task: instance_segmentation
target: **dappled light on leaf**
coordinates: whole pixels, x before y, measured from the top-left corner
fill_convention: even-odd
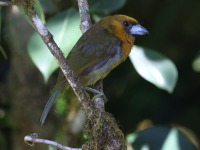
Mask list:
[[[178,137],[178,133],[177,129],[171,129],[171,130],[168,135],[162,147],[162,150],[170,150],[168,149],[179,150],[180,149],[179,146],[178,140],[177,135]]]
[[[173,128],[169,126],[153,126],[155,127],[148,128],[142,131],[137,132],[129,134],[127,137],[127,141],[131,147],[132,149],[137,150],[147,149],[150,150],[180,150],[184,149],[189,150],[195,150],[195,146],[190,141],[183,133],[176,128]]]
[[[158,87],[167,91],[171,93],[173,91],[177,81],[178,75],[176,67],[171,60],[170,60],[164,56],[154,51],[144,48],[138,46],[134,46],[129,56],[137,72],[145,79]]]
[[[76,10],[72,8],[60,13],[49,20],[47,21],[46,26],[53,35],[54,39],[65,55],[66,57],[78,39],[81,35],[81,32],[79,27],[80,21],[78,11],[76,11]],[[28,52],[32,60],[38,69],[39,69],[43,76],[45,81],[47,81],[51,75],[58,67],[58,65],[55,59],[49,51],[45,44],[44,44],[42,40],[36,32],[31,36],[31,37],[28,44]]]

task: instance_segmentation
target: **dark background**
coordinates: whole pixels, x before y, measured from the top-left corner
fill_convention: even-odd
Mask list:
[[[142,0],[138,1],[134,0],[127,0],[126,4],[120,9],[112,14],[125,14],[136,18],[143,26],[147,28],[150,34],[137,39],[135,44],[150,48],[158,52],[163,54],[172,60],[178,69],[178,81],[173,93],[171,94],[156,87],[138,75],[131,64],[130,60],[127,60],[111,73],[104,81],[104,91],[109,100],[106,106],[106,110],[114,115],[123,132],[127,134],[138,129],[138,124],[145,120],[150,120],[153,125],[176,125],[190,129],[197,138],[200,136],[200,121],[199,117],[200,111],[200,73],[193,70],[192,65],[200,50],[200,0]],[[51,111],[46,124],[41,127],[39,121],[40,116],[49,94],[50,89],[52,88],[56,81],[57,72],[50,78],[47,84],[44,83],[42,76],[30,59],[27,53],[26,48],[27,42],[33,31],[32,27],[27,22],[15,8],[5,7],[1,9],[2,15],[0,43],[8,56],[7,60],[0,54],[0,149],[21,149],[33,149],[24,143],[23,136],[36,132],[42,137],[54,140],[57,139],[63,141],[67,139],[65,133],[66,129],[65,118],[54,111]],[[44,9],[45,13],[47,19],[59,12],[72,6],[76,6],[74,1],[51,0],[52,4],[56,7],[52,10]],[[47,146],[40,145],[36,145],[34,149],[45,149]]]

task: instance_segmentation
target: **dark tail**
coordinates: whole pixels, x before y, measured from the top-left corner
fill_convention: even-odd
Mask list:
[[[53,91],[53,92],[48,101],[42,113],[40,120],[41,125],[43,125],[48,114],[52,106],[56,101],[58,97],[59,93],[60,95],[61,90],[60,89],[60,85],[57,83],[54,88]]]

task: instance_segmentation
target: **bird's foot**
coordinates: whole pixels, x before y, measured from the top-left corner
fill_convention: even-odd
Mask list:
[[[103,91],[100,91],[90,87],[85,87],[85,89],[95,94],[95,95],[92,100],[96,99],[97,98],[102,98],[104,101],[105,104],[108,100]]]

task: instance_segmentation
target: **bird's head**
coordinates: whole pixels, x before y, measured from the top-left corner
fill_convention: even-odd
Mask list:
[[[130,17],[125,15],[116,15],[112,16],[109,16],[102,19],[99,23],[105,28],[109,31],[109,33],[113,34],[120,38],[121,38],[127,35],[130,35],[134,37],[138,35],[141,35],[148,34],[148,33],[147,29],[146,29],[138,23],[138,21],[133,18]]]
[[[107,29],[108,34],[112,34],[113,36],[118,38],[121,42],[121,48],[123,59],[127,59],[126,58],[130,52],[135,40],[135,37],[138,35],[143,35],[148,33],[147,29],[146,29],[138,23],[138,21],[133,18],[130,17],[125,15],[112,15],[114,16],[109,16],[102,19],[97,23],[99,27],[103,27],[106,31]]]

